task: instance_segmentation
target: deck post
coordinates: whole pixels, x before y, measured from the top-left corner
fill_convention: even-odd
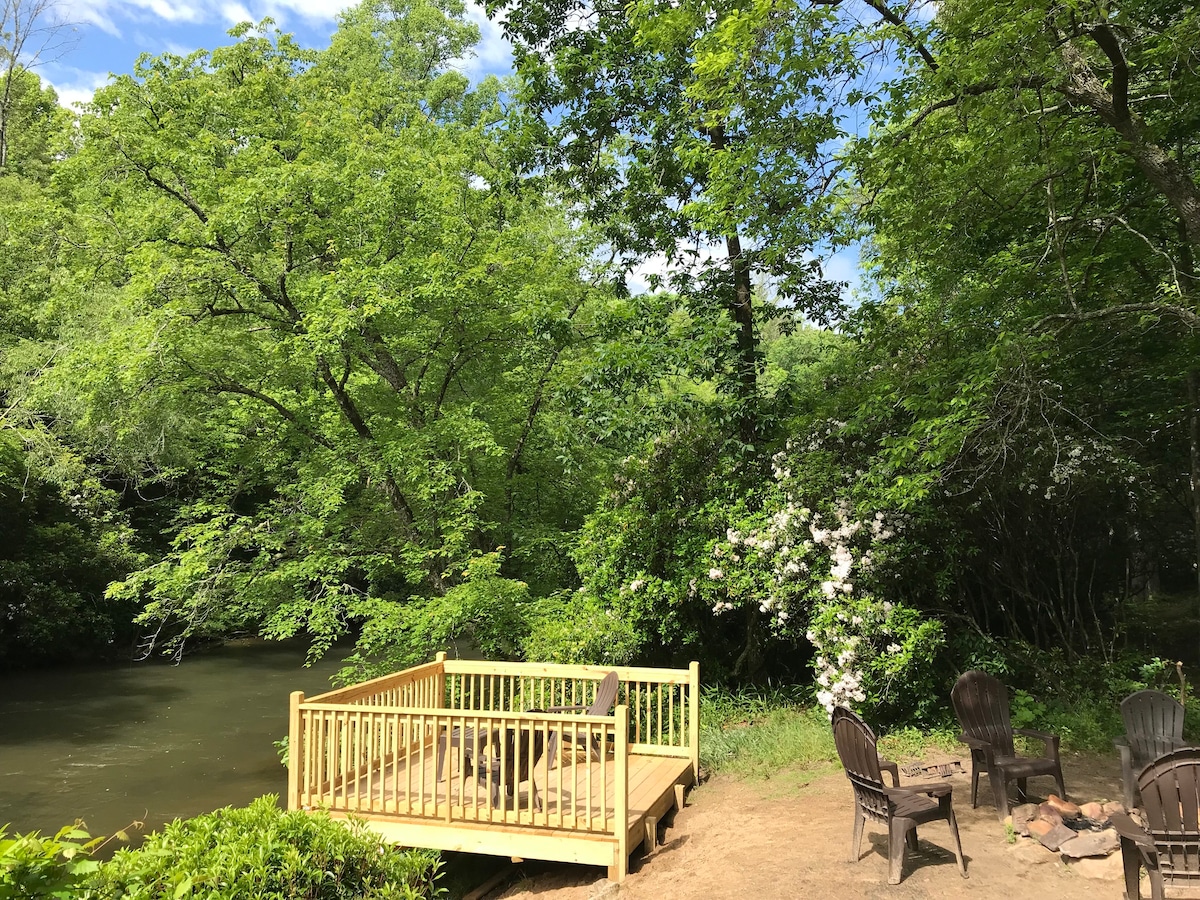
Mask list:
[[[445,662],[447,655],[445,651],[438,651],[435,656],[435,662],[440,665],[436,681],[436,686],[435,690],[436,698],[436,705],[438,709],[446,708],[447,704],[446,693],[446,683]]]
[[[609,879],[619,882],[624,880],[628,870],[629,844],[629,794],[628,773],[629,751],[629,710],[627,705],[617,705],[614,710],[615,720],[614,799],[614,822],[617,840],[614,864],[609,871]]]
[[[693,785],[699,785],[699,746],[700,712],[699,708],[700,692],[699,665],[698,661],[692,661],[689,666],[689,750],[693,771]]]
[[[288,810],[296,810],[300,808],[300,796],[301,790],[300,777],[304,761],[305,750],[303,743],[300,708],[305,696],[303,691],[295,691],[290,694],[289,732],[288,745]]]

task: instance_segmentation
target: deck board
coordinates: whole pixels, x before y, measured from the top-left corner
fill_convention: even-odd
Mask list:
[[[543,761],[535,767],[534,776],[542,802],[542,810],[532,808],[528,780],[519,784],[514,809],[490,808],[488,779],[463,776],[458,767],[459,760],[448,756],[444,781],[437,781],[435,752],[415,753],[410,770],[402,757],[382,772],[365,773],[355,784],[313,797],[313,805],[354,812],[369,817],[374,815],[443,818],[449,805],[453,819],[494,824],[555,828],[559,813],[573,829],[597,833],[612,833],[611,812],[614,807],[614,767],[610,756],[606,766],[581,758],[550,768]],[[639,820],[665,795],[673,795],[674,786],[690,768],[690,761],[682,757],[629,755],[629,821]]]

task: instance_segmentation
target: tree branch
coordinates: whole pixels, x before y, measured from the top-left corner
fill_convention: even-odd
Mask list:
[[[1053,321],[1063,323],[1062,330],[1086,322],[1118,316],[1142,313],[1151,313],[1175,318],[1192,329],[1200,327],[1200,315],[1188,308],[1172,304],[1156,302],[1122,304],[1091,311],[1053,314],[1045,316],[1033,325],[1032,331],[1040,330]]]

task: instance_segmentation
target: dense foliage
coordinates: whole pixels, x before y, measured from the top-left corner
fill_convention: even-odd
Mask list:
[[[120,850],[107,862],[99,862],[90,856],[102,839],[92,839],[77,826],[65,828],[51,839],[19,834],[8,840],[0,830],[0,898],[74,898],[82,900],[180,900],[187,897],[227,898],[272,897],[308,900],[427,900],[442,893],[436,885],[440,864],[436,852],[398,849],[367,829],[361,821],[338,822],[321,813],[281,812],[273,796],[261,797],[246,808],[226,808],[187,820],[176,820],[148,837],[140,847]]]
[[[224,48],[141,59],[71,121],[29,70],[10,66],[0,213],[0,498],[7,538],[0,563],[1,653],[22,664],[127,643],[123,630],[134,616],[143,653],[245,629],[310,637],[316,654],[345,634],[359,640],[354,671],[394,669],[461,639],[494,656],[646,663],[700,660],[714,682],[799,681],[824,705],[846,701],[892,721],[936,719],[954,673],[980,664],[1023,686],[1050,683],[1099,700],[1145,680],[1148,659],[1197,651],[1171,638],[1196,619],[1200,524],[1200,417],[1195,258],[1199,238],[1200,22],[1193,4],[957,0],[932,6],[689,0],[621,5],[495,0],[516,53],[516,79],[470,83],[455,68],[478,36],[457,0],[371,0],[344,13],[327,49],[305,49],[267,23],[237,27]],[[820,256],[858,241],[866,278],[854,298],[821,276]]]

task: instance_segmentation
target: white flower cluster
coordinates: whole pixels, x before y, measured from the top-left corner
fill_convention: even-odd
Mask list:
[[[865,701],[866,695],[862,686],[863,672],[853,667],[856,656],[854,648],[850,646],[843,649],[837,655],[836,662],[832,662],[822,655],[818,655],[816,661],[818,690],[815,695],[818,701],[830,714],[837,705],[851,707],[855,702]],[[810,630],[810,641],[815,637]]]
[[[898,657],[905,652],[900,635],[894,633],[896,608],[891,602],[878,600],[869,596],[849,598],[838,596],[813,612],[814,626],[805,635],[817,650],[815,662],[818,701],[831,713],[835,705],[851,706],[866,699],[865,683],[869,680],[878,690],[880,671],[891,671],[888,680],[894,677],[894,665],[904,666],[903,658],[880,665],[881,657]]]
[[[1069,493],[1073,481],[1082,476],[1095,477],[1097,473],[1107,470],[1119,459],[1115,449],[1111,444],[1100,440],[1086,440],[1082,443],[1075,443],[1066,448],[1055,444],[1049,447],[1042,443],[1033,449],[1035,453],[1053,455],[1043,495],[1045,500],[1051,500],[1057,495]],[[1043,492],[1036,478],[1019,483],[1020,488],[1031,495]]]

